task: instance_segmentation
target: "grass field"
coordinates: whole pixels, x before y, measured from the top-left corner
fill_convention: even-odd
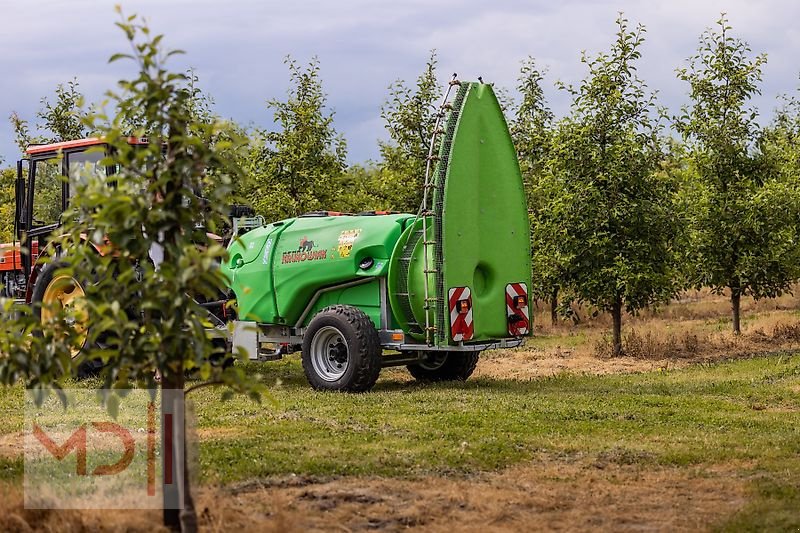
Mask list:
[[[584,323],[578,332],[570,328],[548,328],[525,349],[488,353],[475,378],[465,383],[424,385],[412,382],[401,368],[385,371],[372,394],[350,395],[313,392],[307,387],[297,356],[266,365],[248,364],[248,372],[260,373],[272,396],[260,405],[239,397],[222,403],[218,389],[200,389],[194,397],[201,521],[208,530],[245,530],[372,529],[394,530],[417,526],[432,530],[627,529],[797,530],[800,523],[800,355],[790,347],[795,340],[776,337],[775,325],[796,321],[794,310],[754,310],[738,347],[678,357],[607,360],[589,354],[600,329]],[[71,512],[36,515],[21,509],[18,490],[22,474],[20,447],[22,389],[0,389],[0,480],[9,494],[0,517],[0,530],[22,523],[79,530],[98,526],[98,515]],[[158,523],[158,514],[118,514],[113,524],[145,530]],[[650,323],[655,336],[663,333],[657,317],[642,318],[637,327]],[[558,362],[586,359],[585,365],[558,370]],[[702,323],[718,318],[687,318],[687,331]],[[528,366],[548,368],[547,374],[509,369]],[[768,352],[772,355],[743,356],[747,350]]]

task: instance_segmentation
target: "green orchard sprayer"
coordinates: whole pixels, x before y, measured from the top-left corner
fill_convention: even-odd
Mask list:
[[[238,320],[233,327],[233,347],[246,349],[251,359],[272,360],[301,349],[303,368],[310,384],[319,389],[362,391],[372,388],[382,367],[406,365],[413,376],[422,380],[464,380],[473,372],[481,350],[518,346],[531,330],[528,291],[530,284],[529,234],[526,202],[517,158],[505,119],[490,84],[457,81],[454,76],[439,108],[426,168],[422,205],[416,214],[373,212],[350,215],[327,212],[316,212],[268,224],[240,221],[251,229],[229,243],[229,259],[222,267],[238,304]]]

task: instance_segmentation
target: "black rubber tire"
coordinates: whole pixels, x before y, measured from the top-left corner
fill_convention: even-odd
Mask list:
[[[414,378],[420,381],[429,382],[452,381],[466,381],[475,370],[479,357],[479,352],[446,352],[446,358],[442,364],[435,368],[427,367],[420,364],[415,364],[407,365],[407,369]],[[427,352],[432,356],[437,352]]]
[[[226,369],[235,364],[236,359],[231,354],[231,350],[225,338],[216,337],[218,338],[212,338],[211,343],[214,348],[214,352],[210,359],[212,366],[220,367]]]
[[[43,266],[37,275],[31,295],[31,302],[35,316],[41,320],[41,306],[47,286],[50,284],[56,271],[67,267],[66,263],[57,261],[51,261]],[[103,366],[101,360],[92,360],[90,361],[84,361],[78,365],[76,378],[80,379],[84,379],[98,375]],[[72,359],[81,357],[81,353],[77,353]],[[72,278],[78,285],[82,285],[82,283]]]
[[[381,368],[381,346],[376,328],[368,316],[358,308],[344,305],[334,305],[321,310],[311,321],[303,339],[302,350],[302,365],[308,381],[314,389],[350,392],[363,392],[371,390],[378,378]],[[324,379],[315,369],[312,360],[311,348],[315,335],[323,328],[335,328],[346,342],[348,365],[341,377],[335,380]]]

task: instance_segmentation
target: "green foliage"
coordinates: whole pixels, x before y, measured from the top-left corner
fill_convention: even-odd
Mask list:
[[[384,179],[385,175],[381,168],[371,163],[351,166],[342,174],[340,184],[341,193],[338,205],[343,212],[358,213],[363,211],[378,210],[397,210],[395,198],[395,185],[389,180]]]
[[[200,80],[192,67],[185,72],[188,97],[186,105],[191,121],[208,125],[215,121],[221,122],[220,118],[213,110],[214,99],[200,88]],[[121,130],[131,136],[135,136],[139,133],[143,132],[147,133],[149,125],[145,110],[118,106],[114,110],[115,119]],[[119,54],[115,56],[115,60],[131,57],[125,54]],[[181,53],[183,51],[175,51]],[[216,139],[212,138],[212,142]]]
[[[532,270],[532,292],[537,298],[553,299],[569,282],[568,270],[571,263],[570,251],[564,246],[566,242],[561,234],[566,214],[560,207],[570,204],[562,201],[564,192],[548,173],[553,139],[553,114],[547,104],[541,84],[544,77],[533,58],[528,58],[521,66],[517,89],[521,96],[521,102],[514,110],[514,118],[510,125],[510,130],[517,152],[526,193],[530,219]]]
[[[674,193],[671,198],[670,207],[678,222],[679,231],[677,231],[673,243],[673,250],[676,268],[673,272],[675,284],[679,289],[685,289],[693,286],[691,261],[693,261],[691,208],[695,198],[702,189],[696,168],[683,143],[673,136],[663,138],[664,157],[661,161],[658,173],[661,178],[672,184],[674,188]]]
[[[657,172],[663,156],[658,138],[659,126],[654,117],[655,97],[647,94],[645,84],[636,75],[636,66],[644,36],[644,27],[629,30],[627,20],[619,17],[617,38],[609,51],[594,58],[582,57],[590,72],[577,88],[562,86],[573,96],[572,115],[559,122],[553,135],[550,175],[540,181],[539,189],[549,203],[541,210],[547,215],[545,228],[551,233],[542,237],[544,241],[557,244],[557,249],[544,251],[555,254],[557,263],[569,264],[566,273],[576,296],[603,311],[611,311],[615,320],[615,354],[622,348],[619,333],[620,312],[623,308],[631,313],[668,298],[675,292],[672,245],[678,222],[670,208],[672,185],[666,176]]]
[[[220,121],[219,116],[213,111],[214,99],[200,88],[200,81],[198,76],[194,70],[190,68],[187,72],[187,87],[189,94],[189,98],[187,104],[187,109],[192,121],[204,124],[211,124],[216,121]]]
[[[87,131],[84,119],[86,115],[81,109],[85,97],[78,89],[79,85],[77,80],[73,79],[65,85],[59,84],[55,91],[56,101],[52,105],[46,97],[42,99],[42,109],[36,114],[43,122],[44,129],[52,133],[51,142],[63,141],[82,138],[86,135]]]
[[[324,209],[337,210],[341,195],[340,178],[345,169],[346,143],[333,127],[333,112],[326,112],[326,96],[323,91],[318,60],[314,57],[304,69],[288,57],[285,62],[289,68],[290,86],[286,100],[270,99],[267,106],[273,110],[276,123],[282,128],[278,131],[258,131],[249,152],[247,172],[249,176],[240,189],[241,195],[247,198],[256,211],[270,220],[282,219],[311,211]]]
[[[418,78],[414,89],[408,87],[403,80],[396,80],[389,88],[389,97],[382,107],[381,114],[390,137],[390,142],[379,142],[382,159],[380,165],[382,182],[386,184],[384,190],[388,193],[385,197],[383,191],[376,191],[379,202],[391,206],[392,210],[416,213],[422,201],[427,158],[438,112],[438,104],[442,97],[441,89],[436,77],[437,56],[435,51],[432,51],[423,71]]]
[[[15,206],[15,191],[16,169],[11,167],[0,170],[0,242],[9,242],[13,239]]]
[[[30,134],[28,122],[20,117],[16,112],[12,112],[9,118],[9,120],[15,133],[15,142],[19,149],[19,153],[23,154],[33,141]]]
[[[534,59],[530,57],[522,63],[517,89],[521,96],[521,101],[514,111],[514,119],[510,126],[510,131],[516,147],[523,176],[529,182],[542,174],[546,165],[550,151],[551,131],[554,116],[547,104],[541,84],[544,79],[544,72],[538,68]]]
[[[685,202],[691,227],[689,278],[694,286],[709,286],[718,293],[728,287],[731,292],[734,331],[739,333],[739,299],[743,294],[757,298],[777,296],[788,290],[798,275],[798,220],[800,201],[794,176],[790,179],[782,179],[774,163],[790,163],[794,155],[775,158],[776,153],[788,154],[790,145],[780,146],[781,135],[764,136],[756,122],[757,112],[747,106],[753,96],[759,94],[762,67],[766,61],[764,54],[751,57],[751,50],[745,42],[730,35],[731,28],[724,16],[717,22],[717,31],[710,29],[702,34],[697,54],[689,60],[689,66],[678,70],[678,78],[689,83],[692,102],[676,120],[676,126],[683,136],[699,181],[686,193],[691,197]],[[775,131],[789,131],[788,123],[779,121]]]
[[[777,110],[771,124],[763,128],[757,142],[758,153],[760,157],[760,168],[766,176],[788,181],[800,179],[800,100],[797,95],[793,96],[783,95],[782,104]],[[795,92],[800,94],[800,88]]]

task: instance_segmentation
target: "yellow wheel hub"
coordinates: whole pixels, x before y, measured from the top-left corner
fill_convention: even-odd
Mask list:
[[[72,352],[73,357],[78,355],[86,342],[89,318],[83,287],[75,279],[68,275],[58,275],[51,280],[45,289],[42,302],[41,317],[43,323],[51,322],[62,316],[66,317],[67,325],[73,329],[77,343]]]

